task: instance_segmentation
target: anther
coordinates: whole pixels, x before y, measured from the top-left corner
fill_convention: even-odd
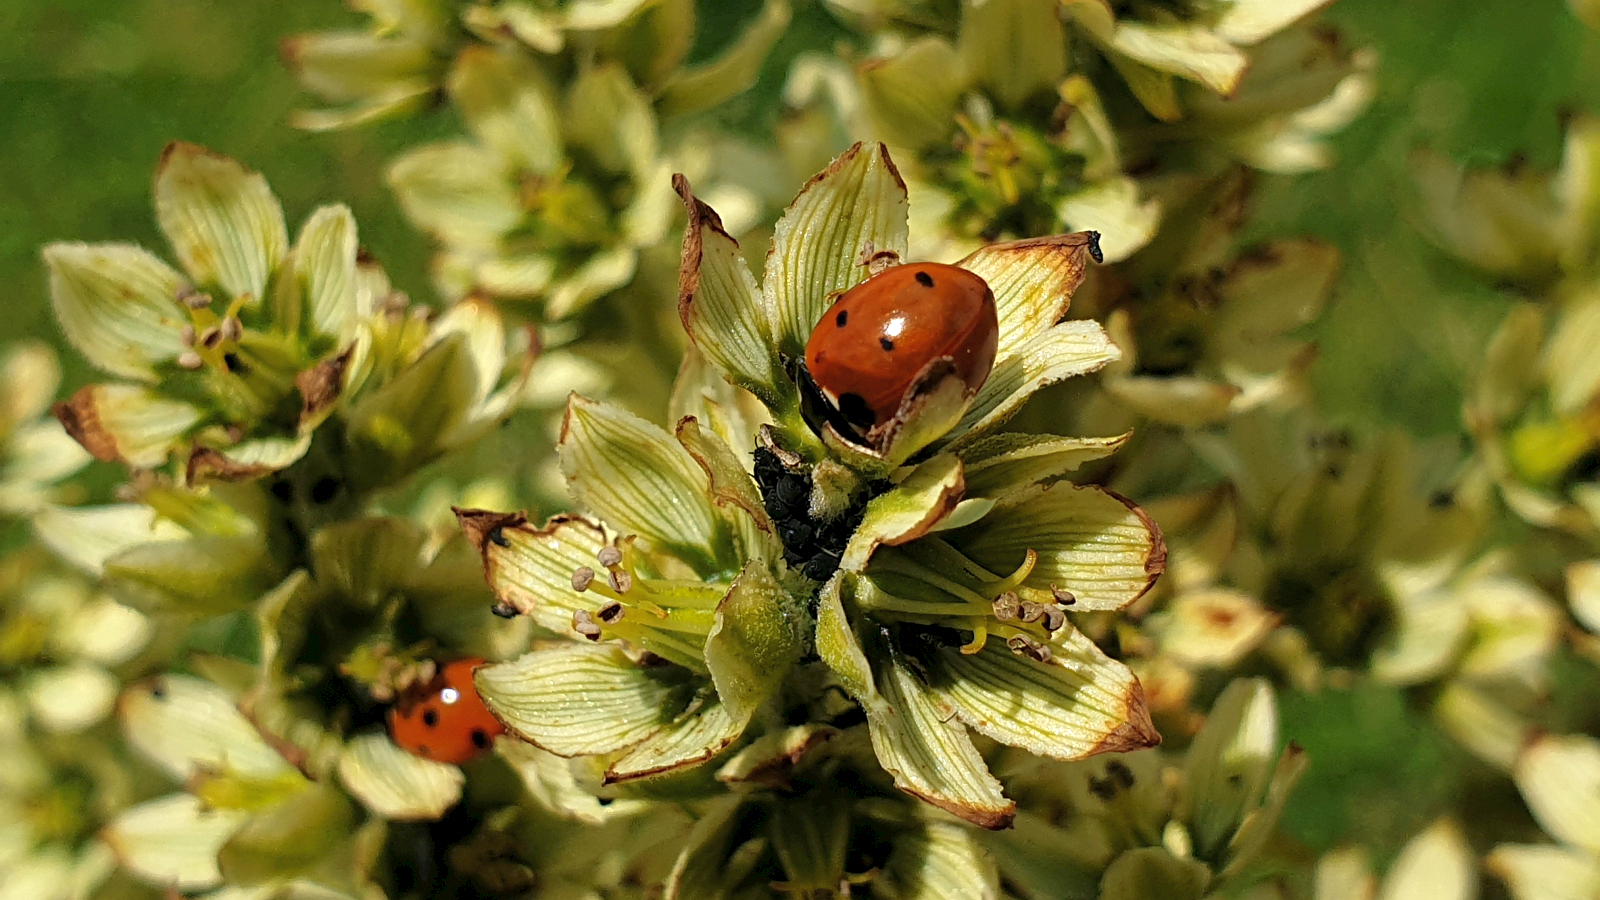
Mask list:
[[[622,557],[622,553],[617,547],[608,545],[600,549],[597,554],[597,558],[601,565],[608,568],[620,564]]]
[[[213,326],[200,333],[199,338],[199,344],[208,349],[214,349],[222,343],[223,337],[221,329]]]
[[[192,350],[185,350],[177,359],[177,364],[182,368],[189,370],[196,370],[204,366],[204,361],[200,355]]]
[[[226,340],[237,342],[243,337],[243,328],[241,320],[236,316],[229,316],[223,320],[221,327],[221,334]]]
[[[1052,635],[1066,625],[1066,615],[1056,606],[1049,606],[1044,608],[1043,627]]]
[[[212,299],[209,295],[199,291],[191,285],[180,290],[177,296],[177,300],[186,307],[195,310],[204,309],[211,305]]]
[[[1032,623],[1037,622],[1046,615],[1046,605],[1030,600],[1020,602],[1019,618],[1026,623]]]
[[[1017,618],[1020,610],[1020,602],[1018,596],[1015,592],[1007,591],[995,598],[992,605],[995,617],[1001,621],[1009,621]]]
[[[625,611],[623,606],[618,602],[614,600],[609,600],[598,609],[599,620],[607,624],[614,624],[622,619]]]
[[[574,631],[588,639],[596,642],[600,639],[601,629],[588,610],[580,609],[574,611],[572,618],[572,626]]]
[[[186,323],[181,330],[180,335],[180,340],[185,347],[193,347],[196,340],[196,332],[193,325]]]
[[[1075,595],[1066,589],[1060,588],[1052,584],[1051,587],[1052,594],[1057,602],[1063,605],[1068,606],[1074,605],[1077,601]]]
[[[595,578],[595,571],[591,568],[587,566],[581,566],[574,571],[571,579],[571,583],[574,590],[580,593],[586,591]]]
[[[633,583],[632,575],[624,570],[617,569],[608,572],[608,583],[612,590],[619,594],[624,594],[631,590]]]
[[[1049,647],[1025,635],[1018,634],[1008,639],[1007,645],[1013,652],[1030,658],[1040,662],[1048,662],[1052,657]]]

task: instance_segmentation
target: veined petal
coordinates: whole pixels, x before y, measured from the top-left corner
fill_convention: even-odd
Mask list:
[[[1197,428],[1224,420],[1243,392],[1240,387],[1202,377],[1177,375],[1168,377],[1148,376],[1130,376],[1106,377],[1103,383],[1108,394],[1137,413],[1158,421],[1189,428]]]
[[[578,762],[552,754],[529,743],[503,735],[495,741],[495,751],[517,774],[530,795],[544,808],[562,817],[591,826],[599,826],[614,820],[639,814],[650,808],[649,801],[624,799],[601,799],[580,785],[573,771]]]
[[[665,680],[684,673],[668,667],[664,672],[640,666],[614,645],[573,643],[531,652],[514,661],[489,665],[477,670],[476,683],[486,705],[512,732],[550,752],[565,757],[611,753],[637,744],[667,729],[683,705],[682,688]]]
[[[704,698],[698,706],[691,704],[690,710],[631,749],[609,767],[604,777],[605,783],[612,784],[660,775],[708,761],[731,745],[739,738],[749,720],[749,714],[737,715],[719,697],[712,695]]]
[[[262,740],[254,726],[239,712],[232,698],[219,687],[207,681],[183,675],[167,675],[128,689],[120,700],[118,712],[123,731],[129,742],[180,783],[202,773],[220,772],[260,779],[273,779],[296,774],[286,761]]]
[[[778,352],[799,359],[814,327],[831,301],[830,294],[852,287],[868,276],[862,251],[906,254],[908,234],[906,186],[882,144],[856,145],[841,155],[803,189],[775,226],[772,249],[768,256],[762,290]]]
[[[403,154],[390,165],[387,178],[409,220],[448,245],[471,248],[488,247],[522,221],[523,210],[502,158],[491,151],[464,141],[425,145]]]
[[[1237,45],[1252,45],[1271,36],[1329,4],[1330,0],[1237,0],[1226,7],[1213,31],[1224,39]]]
[[[34,517],[34,530],[37,537],[63,559],[91,575],[101,576],[106,561],[129,548],[143,543],[180,541],[187,537],[186,531],[170,521],[160,517],[147,505],[130,503],[88,507],[47,507]]]
[[[183,276],[149,252],[128,244],[53,243],[44,248],[41,255],[49,271],[49,285],[53,310],[68,341],[92,364],[114,375],[145,380],[154,379],[153,366],[182,354],[181,328],[186,319],[176,297],[185,284]]]
[[[1541,737],[1525,748],[1518,758],[1512,775],[1531,811],[1545,831],[1566,843],[1582,848],[1600,857],[1600,805],[1593,801],[1600,793],[1600,741],[1584,735]]]
[[[199,287],[218,286],[233,297],[249,296],[259,303],[268,279],[286,251],[288,239],[281,207],[263,177],[231,159],[194,144],[175,142],[165,149],[157,169],[153,192],[158,222],[184,266]]]
[[[1120,262],[1149,243],[1161,221],[1161,206],[1158,200],[1141,200],[1138,182],[1128,177],[1115,177],[1093,183],[1059,201],[1056,206],[1056,213],[1062,226],[1076,230],[1089,230],[1104,235],[1100,245],[1105,262]]]
[[[876,680],[867,657],[843,607],[844,594],[849,580],[842,571],[827,582],[818,594],[817,623],[815,643],[819,657],[833,672],[847,691],[866,708],[884,703],[876,687]]]
[[[573,395],[569,401],[557,450],[561,468],[577,501],[621,532],[640,534],[658,547],[681,556],[704,575],[715,569],[718,517],[710,502],[706,475],[686,450],[658,427],[618,407]]]
[[[865,568],[874,550],[881,545],[893,546],[907,543],[927,533],[942,519],[950,514],[963,496],[964,481],[961,461],[952,454],[942,454],[916,467],[904,481],[875,498],[868,504],[862,521],[853,534],[840,561],[841,570],[859,572]]]
[[[1384,900],[1473,900],[1477,895],[1477,860],[1457,826],[1450,820],[1443,818],[1407,842],[1384,879],[1381,894]]]
[[[200,890],[217,886],[223,880],[216,857],[222,846],[247,819],[250,814],[241,810],[209,809],[195,796],[179,793],[153,800],[125,810],[104,829],[102,836],[123,866],[144,879],[181,890]]]
[[[359,735],[347,742],[339,758],[338,773],[340,782],[349,793],[380,817],[395,821],[427,821],[437,819],[460,799],[465,776],[458,767],[413,755],[398,747],[383,733]]]
[[[689,218],[685,231],[680,269],[678,311],[686,332],[705,358],[722,370],[732,382],[757,394],[770,404],[793,405],[793,383],[775,367],[771,326],[762,309],[762,295],[736,241],[724,231],[716,211],[692,195],[687,178],[675,174],[672,184],[687,205]]]
[[[966,726],[951,719],[952,709],[925,690],[917,675],[896,659],[883,662],[873,670],[882,703],[865,705],[873,747],[881,765],[894,776],[895,786],[970,822],[993,830],[1007,827],[1015,816],[1016,804],[1007,799],[965,730]],[[881,653],[891,653],[886,646]]]
[[[1215,703],[1205,724],[1191,746],[1184,768],[1190,792],[1185,803],[1197,857],[1216,860],[1248,813],[1258,805],[1267,785],[1278,750],[1277,710],[1274,692],[1264,680],[1234,680]]]
[[[1041,387],[1097,370],[1120,358],[1121,353],[1098,323],[1085,320],[1073,320],[1058,324],[1017,347],[1012,355],[997,358],[994,368],[958,424],[950,432],[956,436],[951,446],[958,447],[994,431]]]
[[[564,130],[576,153],[585,153],[603,169],[609,172],[645,176],[656,161],[658,150],[655,116],[649,101],[633,83],[626,69],[615,63],[605,63],[584,69],[569,86]]]
[[[951,532],[950,541],[976,562],[995,573],[1013,571],[1031,549],[1037,552],[1037,563],[1024,583],[1025,588],[1049,594],[1053,586],[1070,591],[1076,598],[1073,611],[1120,609],[1146,592],[1165,568],[1166,550],[1160,531],[1138,507],[1108,491],[1063,482],[1019,492],[1004,500],[976,524]]]
[[[932,692],[956,710],[959,719],[982,734],[1037,755],[1069,760],[1106,752],[1125,752],[1157,745],[1161,740],[1151,721],[1141,685],[1126,666],[1105,656],[1089,639],[1072,628],[1069,635],[1050,642],[1051,660],[1041,663],[1012,652],[1001,641],[991,638],[977,654],[966,654],[956,649],[939,648],[937,670],[932,682]]]
[[[679,421],[675,433],[676,438],[706,474],[712,501],[735,526],[749,526],[740,529],[746,538],[745,556],[772,554],[767,558],[774,558],[781,552],[772,537],[773,527],[757,485],[736,454],[720,436],[705,428],[691,415]],[[766,537],[750,534],[751,530],[764,533]]]
[[[962,61],[955,48],[939,35],[926,35],[908,44],[891,58],[870,60],[858,67],[856,74],[864,108],[878,135],[893,146],[920,149],[947,138],[954,129],[954,116],[961,93],[968,80]]]
[[[962,259],[958,265],[982,277],[993,292],[999,319],[999,339],[995,359],[1001,360],[1017,355],[1023,345],[1051,328],[1065,316],[1073,295],[1084,278],[1092,247],[1099,238],[1088,231],[987,245]]]
[[[481,44],[471,44],[460,51],[447,83],[451,98],[472,134],[504,158],[515,161],[517,167],[538,174],[552,173],[561,165],[564,151],[559,114],[546,82],[530,62],[510,49],[500,49]]]
[[[705,662],[728,717],[742,727],[787,676],[801,650],[799,623],[791,600],[761,559],[749,562],[718,604],[714,624],[705,641]]]
[[[572,630],[573,613],[590,605],[579,602],[581,595],[572,588],[572,575],[579,567],[596,565],[596,554],[608,543],[600,527],[575,516],[557,516],[541,528],[532,527],[523,514],[497,514],[484,510],[457,510],[458,519],[469,539],[482,555],[486,579],[503,609],[527,615],[545,629],[577,638],[582,637]]]
[[[1237,88],[1249,61],[1245,53],[1211,32],[1199,26],[1177,25],[1148,25],[1136,22],[1119,22],[1111,41],[1112,48],[1132,59],[1163,72],[1168,72],[1205,85],[1217,94],[1230,95]]]
[[[86,451],[102,461],[123,463],[132,467],[151,468],[165,463],[189,431],[201,421],[201,411],[189,404],[170,399],[141,385],[111,383],[86,386],[54,407],[53,412],[66,430]]]
[[[294,271],[303,295],[310,329],[313,333],[341,341],[348,340],[352,335],[357,313],[356,257],[358,246],[356,223],[349,209],[342,205],[318,207],[303,225],[294,247]]]
[[[1496,847],[1486,858],[1486,868],[1505,882],[1515,900],[1586,900],[1600,894],[1600,858],[1575,848],[1546,845],[1525,845],[1503,844]]]
[[[979,843],[971,830],[950,822],[929,821],[917,831],[901,835],[894,842],[880,879],[889,895],[904,900],[945,900],[950,897],[968,900],[999,900],[999,873],[993,858]]]
[[[437,67],[436,58],[425,44],[391,35],[380,36],[363,31],[329,31],[297,35],[284,40],[279,47],[285,62],[305,89],[332,103],[348,103],[386,94],[398,86],[428,80],[425,76]]]
[[[983,497],[999,499],[1013,492],[1068,473],[1087,463],[1114,453],[1128,441],[1132,432],[1115,437],[1105,438],[1082,438],[1027,434],[996,434],[968,443],[957,452],[963,463],[966,482],[965,497]]]

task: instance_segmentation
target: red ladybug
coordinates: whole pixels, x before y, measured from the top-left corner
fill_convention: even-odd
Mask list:
[[[969,390],[977,390],[989,375],[997,349],[998,319],[993,293],[982,277],[954,265],[922,262],[892,266],[845,292],[828,310],[811,334],[805,350],[805,365],[811,379],[831,407],[862,433],[894,416],[913,381],[930,361],[948,356]]]
[[[504,733],[505,728],[487,709],[474,685],[473,670],[486,662],[480,658],[465,658],[449,663],[427,684],[416,686],[404,693],[388,714],[389,731],[398,745],[414,755],[445,763],[460,764],[471,760],[492,746],[494,736]]]

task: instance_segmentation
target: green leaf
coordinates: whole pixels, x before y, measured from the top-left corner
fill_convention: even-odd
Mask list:
[[[706,474],[680,444],[658,427],[618,407],[574,395],[570,398],[557,451],[562,471],[576,500],[623,534],[637,534],[690,563],[703,575],[716,570],[716,539],[719,519],[710,501]]]
[[[749,721],[759,705],[781,685],[799,656],[801,644],[797,630],[799,626],[796,606],[776,580],[764,561],[756,560],[747,565],[718,604],[713,627],[706,639],[705,661],[728,716],[742,725]]]
[[[465,778],[460,769],[455,766],[415,756],[398,747],[383,733],[360,735],[348,741],[337,763],[340,784],[375,814],[394,821],[429,821],[438,819],[460,799]]]
[[[184,350],[180,331],[187,318],[176,297],[185,284],[183,276],[149,252],[135,246],[123,244],[50,243],[41,254],[49,272],[49,288],[54,314],[68,341],[93,365],[114,375],[153,381],[155,365],[177,358]]]
[[[182,264],[199,288],[219,287],[231,297],[249,296],[255,302],[262,300],[267,283],[285,252],[288,240],[281,207],[263,177],[231,159],[193,144],[176,142],[165,147],[156,172],[153,192],[158,222]]]
[[[1126,752],[1156,745],[1161,740],[1150,719],[1141,685],[1126,666],[1105,656],[1087,637],[1069,627],[1050,641],[1051,659],[1041,663],[1010,651],[1001,640],[991,637],[979,652],[969,655],[948,647],[938,650],[937,674],[932,674],[932,693],[957,711],[958,719],[982,734],[1037,755],[1069,760],[1104,752]]]
[[[947,533],[952,544],[991,572],[1013,572],[1031,548],[1038,553],[1037,563],[1023,584],[1025,590],[1048,596],[1052,585],[1069,591],[1075,596],[1074,611],[1119,610],[1149,590],[1166,565],[1166,547],[1158,529],[1137,506],[1103,489],[1062,482],[1014,493],[975,524]]]
[[[674,669],[657,670],[640,666],[613,644],[573,644],[531,652],[513,661],[477,669],[476,684],[487,706],[511,731],[549,752],[562,756],[606,754],[630,747],[663,731],[683,706],[681,687],[668,681],[685,673]]]
[[[857,144],[838,157],[803,189],[775,226],[772,251],[768,256],[763,283],[764,300],[778,351],[793,358],[801,357],[811,332],[831,301],[830,295],[854,286],[869,275],[862,256],[865,249],[906,255],[908,234],[906,186],[882,144]]]

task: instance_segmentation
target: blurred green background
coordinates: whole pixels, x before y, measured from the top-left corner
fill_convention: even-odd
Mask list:
[[[149,174],[164,143],[179,138],[207,145],[263,170],[284,203],[292,228],[318,203],[340,200],[354,208],[365,244],[388,266],[398,285],[425,299],[427,243],[402,220],[382,181],[385,162],[400,148],[456,128],[444,113],[359,131],[320,135],[296,132],[283,123],[302,98],[277,56],[278,40],[296,32],[354,25],[354,17],[335,0],[6,0],[0,7],[0,284],[4,338],[35,336],[61,343],[50,317],[38,247],[51,240],[131,240],[165,252],[149,207]],[[1379,94],[1369,110],[1337,138],[1337,165],[1313,176],[1262,179],[1255,236],[1312,232],[1341,246],[1347,261],[1334,306],[1320,324],[1319,403],[1332,419],[1359,426],[1401,426],[1421,436],[1458,433],[1461,386],[1469,381],[1485,338],[1511,301],[1429,247],[1419,232],[1405,161],[1411,150],[1424,145],[1468,163],[1499,163],[1518,153],[1546,168],[1559,160],[1562,115],[1579,109],[1600,114],[1600,37],[1579,26],[1562,0],[1411,0],[1340,0],[1327,12],[1353,45],[1372,46],[1379,55]],[[1449,803],[1450,769],[1464,764],[1461,755],[1387,689],[1285,699],[1285,734],[1319,750],[1285,824],[1314,851],[1351,837],[1391,848]],[[796,20],[774,58],[788,57],[800,46],[826,46],[840,34],[814,0],[796,0]],[[729,115],[753,130],[774,117],[783,71],[775,61],[757,89],[733,105]],[[756,9],[758,0],[711,2],[697,57],[712,52]],[[81,363],[66,355],[68,389],[89,378]]]

